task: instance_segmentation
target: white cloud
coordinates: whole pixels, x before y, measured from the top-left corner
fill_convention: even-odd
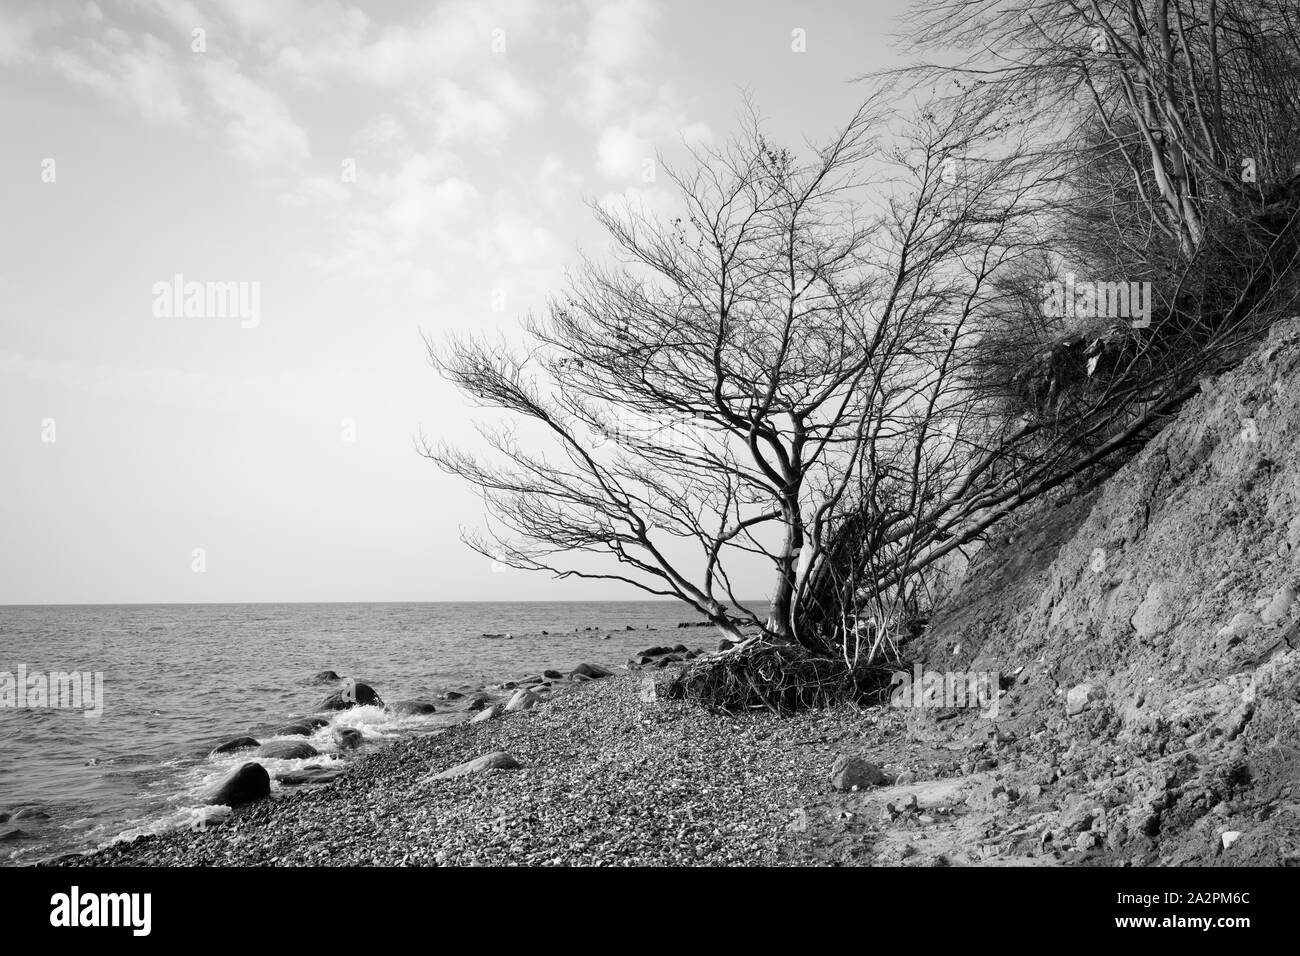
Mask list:
[[[232,149],[241,159],[256,167],[297,166],[311,158],[307,131],[295,121],[283,99],[276,93],[240,72],[238,64],[233,60],[209,59],[204,61],[203,78],[210,97],[217,109],[229,117],[225,127]]]

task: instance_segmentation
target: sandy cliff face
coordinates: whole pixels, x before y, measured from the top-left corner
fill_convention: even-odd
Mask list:
[[[1044,507],[976,557],[964,585],[910,650],[932,670],[998,671],[1006,688],[995,722],[966,711],[909,708],[905,720],[912,740],[942,745],[966,735],[992,737],[989,751],[1003,750],[1004,762],[1096,809],[1087,828],[1052,833],[1053,820],[1042,819],[1047,846],[1086,846],[1094,857],[1149,862],[1300,862],[1300,605],[1300,321],[1277,325],[1255,354],[1234,371],[1212,380],[1142,452],[1091,494],[1061,506]],[[1038,808],[1064,807],[1059,798]]]

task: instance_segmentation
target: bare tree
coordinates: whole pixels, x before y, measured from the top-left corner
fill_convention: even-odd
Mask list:
[[[1025,252],[1044,181],[1017,154],[991,161],[981,154],[1008,134],[1003,122],[979,110],[924,111],[913,123],[893,122],[876,100],[859,111],[841,132],[805,160],[768,142],[755,118],[724,149],[697,152],[692,170],[669,173],[680,195],[680,215],[664,219],[636,210],[595,210],[620,255],[615,266],[586,261],[563,296],[526,325],[531,344],[520,352],[474,340],[429,345],[432,360],[444,375],[481,404],[506,410],[534,427],[528,437],[513,428],[483,430],[496,453],[493,461],[442,446],[424,448],[429,457],[482,490],[491,527],[466,539],[473,548],[511,566],[569,576],[615,579],[686,602],[737,640],[750,627],[777,641],[842,652],[845,630],[809,624],[832,611],[816,599],[844,523],[870,506],[887,516],[890,537],[877,554],[894,572],[911,562],[898,516],[923,512],[967,475],[980,448],[961,435],[969,417],[970,396],[958,393],[980,322],[1001,295],[991,278]],[[734,563],[756,557],[773,569],[769,607],[749,607],[733,587]],[[552,455],[534,449],[539,433],[550,434]],[[583,552],[614,561],[583,562]]]

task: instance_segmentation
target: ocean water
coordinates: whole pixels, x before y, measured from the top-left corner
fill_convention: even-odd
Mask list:
[[[372,685],[387,702],[429,698],[451,689],[463,692],[551,668],[567,671],[581,661],[614,666],[654,643],[708,648],[717,642],[712,629],[678,629],[676,623],[694,619],[690,610],[674,601],[632,602],[27,606],[0,606],[0,683],[4,674],[66,672],[103,673],[102,714],[88,716],[84,698],[80,709],[0,706],[0,818],[0,865],[20,865],[98,846],[135,834],[188,825],[229,811],[204,807],[197,795],[251,753],[210,756],[211,749],[226,738],[247,734],[264,741],[293,717],[312,713],[334,686],[311,683],[316,672],[329,669]],[[360,728],[367,750],[408,734],[435,732],[467,717],[456,705],[436,701],[439,714],[400,718],[373,706],[337,713],[332,724]],[[308,739],[325,756],[293,761],[259,759],[271,773],[353,758],[334,752],[327,726]]]

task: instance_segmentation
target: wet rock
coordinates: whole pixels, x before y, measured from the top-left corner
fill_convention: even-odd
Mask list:
[[[226,741],[214,748],[212,753],[227,753],[260,746],[260,741],[250,736],[241,736]]]
[[[543,676],[548,679],[562,679],[566,675],[556,670],[548,669],[543,671]]]
[[[260,746],[256,752],[258,756],[274,759],[304,759],[320,755],[317,749],[306,742],[287,741],[271,741]]]
[[[441,699],[448,701],[453,701],[461,699],[465,696],[463,693],[455,691],[449,691],[441,695]]]
[[[21,820],[46,820],[50,819],[50,815],[39,807],[23,807],[13,813],[11,818],[14,822]]]
[[[587,663],[580,663],[570,672],[569,677],[574,678],[599,679],[613,676],[612,672],[600,666]]]
[[[418,716],[436,713],[437,708],[434,704],[426,701],[409,700],[396,702],[388,707],[389,711],[399,716]]]
[[[479,710],[485,707],[490,703],[491,699],[489,695],[485,693],[475,693],[467,700],[466,708],[471,711]]]
[[[470,719],[469,723],[475,723],[487,721],[496,718],[503,712],[503,708],[501,704],[495,704],[480,710]]]
[[[352,685],[334,693],[325,698],[318,710],[343,710],[358,706],[383,705],[383,701],[372,687],[366,684],[358,682]]]
[[[222,804],[234,807],[242,805],[267,796],[270,791],[270,776],[262,765],[255,762],[247,762],[238,767],[215,785],[205,795],[204,802],[211,804]]]
[[[842,755],[836,758],[830,773],[830,781],[833,789],[845,791],[883,785],[888,782],[887,776],[879,766],[857,755]]]
[[[673,648],[664,646],[654,646],[639,652],[639,656],[646,657],[656,657],[665,654],[671,653]]]
[[[345,772],[341,767],[326,767],[319,765],[311,765],[300,769],[277,774],[276,780],[283,785],[290,786],[321,784],[332,782]]]
[[[332,670],[323,670],[314,675],[310,682],[320,684],[336,682],[341,679],[337,673]]]
[[[299,723],[295,723],[279,728],[274,732],[273,736],[309,736],[312,732],[313,728],[305,724]]]
[[[475,774],[489,770],[518,768],[522,765],[506,751],[498,751],[483,755],[466,762],[432,775],[428,779],[447,779]]]
[[[363,735],[361,731],[355,728],[345,727],[335,727],[332,733],[332,739],[340,750],[358,749],[363,743]]]

